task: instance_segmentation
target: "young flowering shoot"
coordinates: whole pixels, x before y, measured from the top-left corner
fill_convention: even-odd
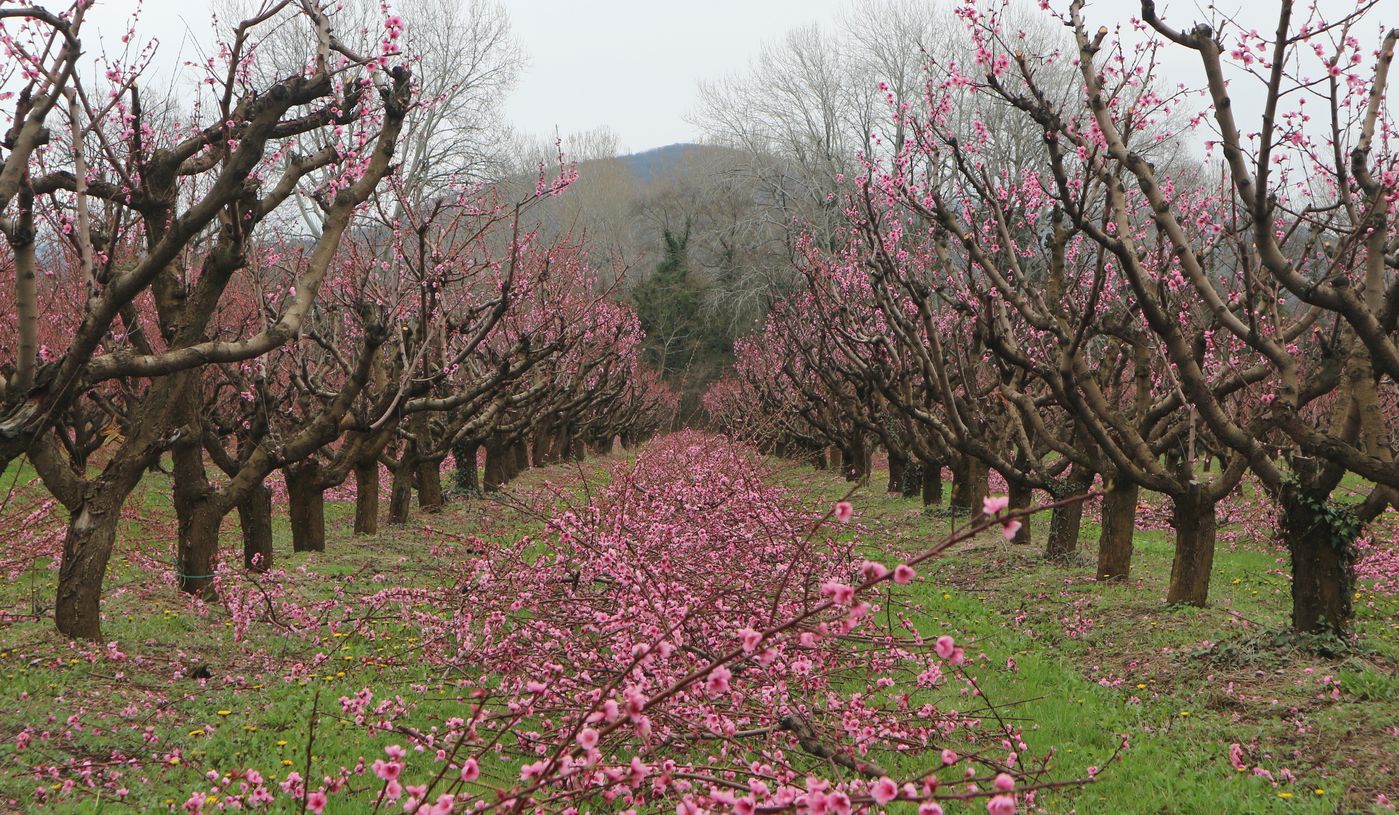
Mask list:
[[[1009,508],[1009,496],[991,496],[983,499],[983,513],[988,516],[994,517]],[[1003,535],[1008,540],[1013,539],[1023,525],[1019,519],[1002,519],[1002,526]]]
[[[710,672],[706,680],[705,687],[707,694],[712,697],[720,696],[730,692],[730,680],[733,674],[725,665],[718,665]]]

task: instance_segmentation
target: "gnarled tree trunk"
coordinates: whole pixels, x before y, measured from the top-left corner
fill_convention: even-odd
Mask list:
[[[1282,493],[1281,533],[1291,555],[1292,575],[1292,628],[1299,632],[1328,632],[1343,637],[1348,630],[1353,611],[1352,605],[1354,577],[1354,536],[1346,529],[1333,529],[1326,516],[1327,507],[1325,498],[1290,489]]]
[[[479,444],[460,442],[453,446],[453,455],[456,465],[454,480],[455,490],[462,495],[475,496],[480,494],[481,487],[477,465],[477,456],[479,448]]]
[[[251,490],[247,497],[238,505],[239,520],[243,542],[245,567],[256,572],[266,572],[273,567],[273,536],[271,516],[272,508],[271,492],[265,485],[259,484]]]
[[[288,493],[290,525],[294,552],[309,551],[320,552],[325,550],[324,492],[320,482],[319,466],[313,463],[289,467],[284,471]]]
[[[360,462],[353,468],[356,487],[356,498],[353,531],[354,535],[375,535],[378,531],[380,501],[379,462],[375,459]]]
[[[988,483],[989,467],[979,459],[968,455],[960,455],[954,466],[954,480],[950,506],[963,514],[981,513],[983,500],[988,496]]]
[[[404,451],[404,457],[391,470],[391,487],[387,522],[391,525],[401,525],[408,522],[411,507],[416,464],[410,461],[411,451]]]
[[[888,478],[886,490],[890,494],[902,495],[905,475],[907,467],[907,458],[890,451],[889,456]]]
[[[1008,481],[1008,488],[1009,508],[1013,510],[1027,509],[1031,506],[1033,499],[1033,489],[1016,481]],[[1012,544],[1023,545],[1028,545],[1032,542],[1031,535],[1031,517],[1021,519],[1022,523],[1012,540]]]
[[[438,512],[444,507],[444,497],[441,478],[441,459],[434,460],[423,460],[418,463],[417,473],[419,508],[426,512]]]
[[[107,491],[96,491],[87,497],[81,509],[72,515],[65,538],[58,582],[55,612],[57,628],[66,636],[77,639],[100,640],[100,602],[106,567],[115,542],[121,501]]]
[[[514,453],[509,447],[498,442],[487,442],[483,485],[485,492],[497,492],[510,479],[510,468],[513,464]]]
[[[1119,477],[1115,479],[1112,486],[1104,495],[1096,574],[1099,580],[1126,580],[1130,573],[1137,506],[1140,488],[1136,482]]]
[[[1216,502],[1199,484],[1191,483],[1183,493],[1173,497],[1172,523],[1176,531],[1175,554],[1167,597],[1167,603],[1201,606],[1206,605],[1216,539],[1217,523],[1215,514]]]
[[[182,592],[208,600],[214,600],[214,571],[216,567],[220,528],[224,514],[211,498],[212,488],[205,475],[202,450],[196,430],[184,433],[172,447],[173,483],[172,497],[177,520],[177,548],[176,555],[177,585]]]
[[[941,462],[925,462],[922,464],[921,493],[923,506],[939,505],[943,499],[943,491],[942,466]]]

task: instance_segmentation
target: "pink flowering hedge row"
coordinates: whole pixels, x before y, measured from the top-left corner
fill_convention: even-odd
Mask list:
[[[256,763],[215,773],[185,804],[194,812],[291,800],[315,812],[343,807],[437,813],[486,810],[569,811],[603,806],[619,811],[843,813],[903,800],[930,814],[956,802],[994,813],[1014,812],[1020,799],[1048,783],[1020,757],[1027,748],[1015,727],[958,714],[954,708],[981,709],[978,689],[952,636],[921,631],[900,585],[916,580],[916,564],[863,561],[846,505],[807,511],[790,495],[764,482],[764,465],[754,453],[713,437],[687,432],[655,441],[634,464],[617,464],[607,488],[580,509],[553,517],[543,538],[500,548],[456,548],[432,588],[394,588],[359,600],[355,617],[297,605],[228,576],[220,587],[239,628],[268,625],[273,615],[296,636],[324,637],[312,621],[344,618],[336,634],[375,637],[368,619],[405,621],[420,632],[424,661],[460,679],[460,713],[430,732],[417,731],[395,693],[369,687],[339,700],[341,719],[382,735],[384,754],[363,756],[355,766],[268,781],[277,768]]]

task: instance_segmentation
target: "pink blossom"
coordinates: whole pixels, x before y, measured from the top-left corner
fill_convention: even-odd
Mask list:
[[[983,499],[983,512],[987,515],[995,515],[1004,510],[1009,506],[1009,500],[1008,496],[991,496]]]
[[[936,802],[932,801],[926,801],[919,805],[918,815],[944,815],[944,811],[942,806]]]
[[[934,646],[935,651],[940,658],[945,659],[950,659],[954,653],[955,647],[955,641],[951,636],[943,635],[936,639]]]
[[[1015,781],[1008,773],[998,773],[994,779],[994,785],[997,790],[1003,792],[1009,792],[1013,790],[1015,786]]]
[[[1006,540],[1010,540],[1014,538],[1022,526],[1022,522],[1017,519],[1013,520],[1009,520],[1003,523],[1003,534]]]
[[[868,580],[873,580],[882,578],[889,574],[889,569],[881,563],[869,560],[864,560],[861,565],[861,574]]]
[[[836,502],[834,511],[836,519],[841,523],[845,523],[849,521],[853,514],[853,507],[851,503],[846,501]]]
[[[478,764],[475,758],[470,758],[465,761],[460,772],[460,777],[463,782],[473,782],[478,778],[480,773]]]
[[[321,815],[326,807],[327,801],[327,797],[325,793],[320,790],[307,794],[306,805],[309,810],[317,815]]]
[[[998,795],[987,801],[987,809],[988,815],[1014,815],[1016,807],[1014,798],[1008,795]]]
[[[577,740],[580,746],[587,750],[591,750],[596,747],[599,741],[599,734],[594,728],[584,728],[578,733]]]
[[[848,585],[837,581],[827,581],[821,585],[821,591],[823,596],[830,597],[835,604],[840,605],[848,605],[853,601],[854,595],[854,588]]]
[[[718,665],[709,674],[706,681],[706,692],[711,696],[718,696],[730,692],[730,681],[732,673],[725,665]]]
[[[893,571],[893,582],[900,584],[907,584],[911,582],[915,575],[915,571],[913,567],[906,564],[899,564]]]
[[[883,806],[896,798],[898,794],[898,789],[896,783],[891,779],[887,777],[882,777],[870,787],[870,794],[873,799],[878,805]]]

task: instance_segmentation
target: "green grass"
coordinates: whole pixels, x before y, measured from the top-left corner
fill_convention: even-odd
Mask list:
[[[1167,608],[1162,601],[1173,553],[1167,534],[1139,533],[1131,581],[1107,585],[1093,582],[1091,561],[1055,566],[1037,556],[1048,519],[1032,521],[1036,546],[1011,546],[994,535],[970,542],[920,569],[920,577],[901,598],[922,633],[950,633],[966,646],[987,701],[1024,724],[1027,764],[1047,763],[1049,778],[1078,779],[1093,765],[1103,770],[1094,785],[1041,795],[1037,803],[1050,813],[1366,813],[1381,792],[1399,800],[1399,677],[1399,600],[1360,592],[1354,648],[1328,659],[1283,635],[1289,608],[1285,558],[1265,543],[1245,540],[1218,547],[1209,608]],[[368,686],[410,699],[414,726],[425,730],[461,712],[465,703],[455,679],[415,658],[423,647],[413,628],[391,619],[314,644],[266,625],[254,626],[246,642],[235,643],[227,613],[182,597],[140,555],[168,563],[173,542],[145,525],[128,524],[107,584],[105,634],[132,658],[125,662],[90,661],[55,635],[49,619],[0,626],[0,812],[30,812],[34,787],[60,783],[23,774],[21,768],[83,756],[105,761],[114,750],[140,757],[178,755],[178,760],[132,771],[126,801],[71,795],[46,811],[80,813],[144,812],[176,809],[207,771],[253,765],[306,773],[307,736],[313,705],[318,711],[311,775],[348,765],[405,738],[340,721],[338,698]],[[422,552],[432,528],[505,546],[542,530],[544,512],[584,500],[577,476],[559,468],[526,474],[522,487],[537,490],[551,477],[563,484],[563,495],[527,506],[485,501],[454,502],[448,510],[367,540],[348,535],[350,505],[328,503],[328,552],[294,554],[282,519],[274,527],[277,557],[303,602],[330,598],[347,585],[430,585],[441,579]],[[890,564],[941,539],[953,521],[921,512],[920,504],[862,486],[853,497],[869,554]],[[827,505],[850,490],[838,477],[776,462],[776,479],[815,506]],[[0,588],[0,608],[21,613],[52,601],[53,572],[39,568]],[[59,733],[73,714],[85,727],[65,741],[37,742],[22,754],[11,748],[25,724]],[[151,518],[169,517],[168,480],[156,475],[134,499]],[[1249,766],[1295,773],[1297,782],[1278,785],[1230,766],[1232,743],[1244,745]],[[610,462],[586,463],[586,481],[595,492]],[[286,679],[319,652],[330,658],[300,679]],[[1099,530],[1086,521],[1079,549],[1090,554]],[[510,764],[484,767],[488,777],[509,778]],[[214,675],[203,683],[187,677],[200,664]],[[925,757],[909,756],[906,769],[926,767]],[[148,725],[159,741],[146,745],[139,736]],[[1131,746],[1108,763],[1125,735]],[[967,698],[963,711],[983,704]]]
[[[1380,793],[1399,799],[1399,675],[1399,599],[1359,591],[1353,649],[1328,660],[1285,634],[1290,604],[1286,556],[1266,543],[1243,540],[1217,547],[1209,608],[1167,607],[1163,601],[1173,553],[1167,533],[1137,533],[1131,581],[1102,585],[1092,579],[1098,529],[1085,512],[1078,563],[1062,567],[1039,557],[1048,516],[1032,519],[1033,545],[1015,547],[993,534],[960,546],[935,563],[925,564],[909,598],[922,634],[951,634],[973,654],[986,655],[974,672],[989,701],[1026,722],[1027,764],[1047,760],[1053,777],[1081,779],[1090,765],[1102,768],[1097,782],[1085,788],[1047,794],[1038,801],[1047,811],[1123,815],[1169,813],[1318,813],[1387,811],[1373,804]],[[948,533],[955,521],[883,492],[884,473],[878,472],[851,497],[873,557],[889,563],[929,547]],[[851,486],[833,476],[779,462],[782,483],[815,502],[844,498]],[[1281,781],[1284,767],[1296,775],[1296,783],[1273,783],[1229,763],[1229,746],[1243,744],[1249,769],[1259,765]],[[1124,735],[1131,744],[1116,763],[1106,763]],[[1340,699],[1330,699],[1328,675],[1339,680]]]
[[[151,525],[126,524],[105,585],[103,634],[127,659],[91,661],[87,647],[72,648],[54,631],[51,615],[0,627],[0,812],[31,812],[36,785],[56,796],[43,811],[65,813],[176,811],[191,791],[206,787],[205,772],[246,767],[280,767],[279,777],[294,770],[307,777],[307,743],[314,710],[316,722],[309,777],[355,765],[360,756],[381,756],[385,746],[409,740],[393,732],[375,734],[342,718],[338,698],[372,686],[377,698],[400,693],[411,708],[413,727],[426,731],[461,713],[470,704],[454,677],[422,660],[418,630],[395,619],[377,620],[331,634],[335,619],[321,621],[319,644],[264,624],[251,627],[246,640],[237,643],[227,611],[182,596],[139,555],[167,565],[174,542],[158,522]],[[352,504],[327,503],[327,552],[293,553],[283,508],[274,508],[274,558],[301,604],[330,599],[350,582],[369,588],[440,585],[441,577],[424,548],[447,539],[423,528],[479,537],[488,546],[509,546],[544,529],[543,508],[506,498],[454,501],[443,514],[415,515],[405,528],[387,528],[371,539],[349,535]],[[106,762],[114,752],[143,759],[145,766],[126,775],[128,794],[123,800],[63,792],[62,780],[37,779],[27,771],[35,764],[60,765],[75,758]],[[585,491],[605,483],[613,459],[526,473],[516,485],[522,495],[543,494],[544,506],[582,505]],[[0,609],[13,613],[45,612],[55,589],[55,574],[42,562],[18,580],[0,587]],[[171,513],[167,477],[155,473],[132,498],[151,517]],[[67,737],[45,740],[37,737],[24,752],[13,749],[18,733],[26,726]],[[225,557],[236,557],[236,513],[224,531]],[[512,779],[513,764],[483,766],[483,778]],[[190,677],[202,665],[213,675],[202,682]],[[270,812],[296,812],[297,808],[281,801]],[[326,657],[318,668],[307,670],[319,653]],[[72,715],[83,729],[65,725]],[[147,726],[156,742],[143,740]]]

